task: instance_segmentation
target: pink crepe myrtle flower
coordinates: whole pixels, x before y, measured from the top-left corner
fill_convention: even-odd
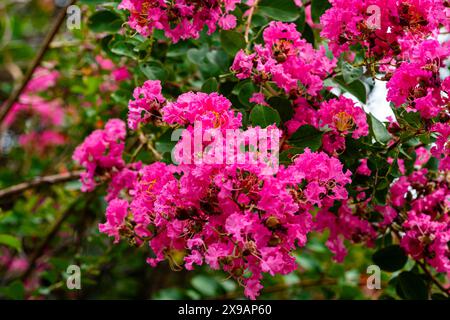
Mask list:
[[[351,45],[360,44],[366,47],[371,55],[377,59],[389,59],[402,53],[400,43],[409,42],[409,47],[419,40],[423,40],[437,32],[441,24],[447,23],[446,12],[443,1],[427,0],[408,0],[404,1],[388,0],[330,0],[331,6],[321,17],[322,30],[321,35],[330,40],[330,48],[336,56],[343,52],[348,50]]]
[[[114,63],[111,59],[105,58],[100,55],[97,55],[95,58],[96,62],[97,62],[101,69],[109,71],[113,71],[115,68],[116,67]]]
[[[128,214],[128,201],[119,199],[113,199],[108,205],[106,212],[106,217],[107,221],[103,224],[99,224],[99,228],[100,232],[104,233],[110,236],[114,237],[114,243],[118,243],[120,239],[120,232],[121,228],[125,221],[125,219]]]
[[[361,158],[360,163],[356,171],[356,174],[367,176],[370,176],[372,173],[370,169],[367,164],[368,160],[369,159],[362,159]]]
[[[233,29],[236,25],[236,17],[230,14],[241,0],[214,0],[207,3],[180,0],[169,2],[158,0],[123,0],[117,8],[126,10],[130,12],[130,16],[128,22],[129,26],[144,36],[150,36],[155,29],[163,30],[166,36],[174,42],[178,42],[180,39],[185,40],[191,38],[198,38],[205,25],[208,27],[208,34],[213,33],[217,28],[217,24],[221,28],[225,30]]]
[[[112,72],[113,79],[118,82],[124,81],[130,79],[131,77],[131,76],[127,68],[125,67],[122,67],[118,68],[113,71]]]
[[[129,108],[128,117],[128,126],[135,131],[140,123],[156,122],[157,123],[162,120],[161,108],[163,107],[166,101],[161,92],[162,90],[161,84],[159,80],[147,80],[142,87],[135,88],[133,95],[134,100],[129,100],[128,110]]]
[[[369,129],[366,118],[366,114],[362,108],[355,106],[355,103],[350,99],[349,99],[342,96],[336,99],[332,99],[323,103],[318,111],[319,123],[321,127],[327,127],[333,130],[335,133],[345,135],[351,132],[354,139],[358,139],[362,136],[368,135],[368,129]]]
[[[255,45],[253,53],[247,54],[242,50],[237,53],[231,69],[239,79],[251,78],[254,83],[258,85],[264,84],[268,81],[273,81],[276,85],[284,90],[288,95],[298,97],[302,96],[306,94],[316,96],[322,87],[324,78],[332,71],[336,64],[336,59],[329,59],[326,55],[324,46],[316,49],[305,40],[301,38],[301,34],[296,30],[295,24],[272,21],[263,33],[264,45]]]
[[[126,133],[125,123],[118,119],[111,119],[106,124],[104,130],[96,130],[87,137],[82,144],[77,147],[73,155],[73,159],[83,166],[86,170],[81,176],[81,180],[83,184],[82,191],[91,191],[96,187],[95,178],[96,174],[102,171],[109,171],[115,169],[120,169],[124,166],[124,162],[122,158],[122,153],[124,149],[124,141]]]
[[[424,259],[439,272],[450,272],[450,261],[449,257],[450,251],[447,243],[450,241],[450,230],[448,222],[433,221],[429,215],[421,214],[417,214],[409,213],[407,221],[402,225],[407,229],[406,233],[401,240],[401,246],[413,259],[417,260]]]
[[[46,90],[51,87],[55,86],[57,81],[60,76],[59,72],[55,70],[51,70],[43,67],[38,67],[35,71],[31,80],[27,84],[25,89],[25,93],[28,94],[42,92]]]

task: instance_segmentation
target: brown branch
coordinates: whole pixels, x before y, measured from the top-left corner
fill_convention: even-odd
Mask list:
[[[75,171],[71,172],[59,174],[40,177],[35,178],[30,181],[21,183],[4,189],[0,190],[0,199],[13,196],[22,193],[27,190],[38,187],[44,185],[52,185],[62,183],[79,179],[81,174],[84,171]]]
[[[441,291],[447,295],[448,296],[450,296],[450,289],[445,288],[439,281],[439,280],[435,278],[431,272],[430,272],[426,266],[426,264],[420,261],[417,261],[417,262],[421,268],[425,273],[431,280],[439,289]]]
[[[72,5],[77,1],[75,0],[71,0],[68,5],[61,10],[58,15],[56,19],[49,32],[44,40],[43,44],[38,53],[32,62],[19,87],[15,90],[7,101],[5,105],[0,109],[0,124],[2,123],[10,110],[28,84],[32,77],[36,69],[40,64],[42,60],[52,41],[58,32],[63,22],[66,15],[67,8]]]

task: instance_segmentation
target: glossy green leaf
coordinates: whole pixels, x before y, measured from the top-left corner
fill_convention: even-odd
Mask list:
[[[89,19],[88,25],[91,30],[98,33],[103,32],[117,32],[122,27],[123,21],[119,15],[114,12],[107,10],[103,10],[95,12]]]
[[[375,252],[372,258],[375,264],[379,266],[383,270],[390,272],[393,272],[402,269],[406,263],[408,259],[403,249],[402,249],[397,245],[390,245]]]
[[[289,22],[295,21],[300,15],[300,10],[295,4],[293,0],[279,0],[275,1],[271,0],[263,0],[258,3],[258,7],[259,11],[267,16],[276,20],[282,21]]]
[[[388,131],[385,125],[376,118],[371,114],[369,116],[370,129],[372,133],[372,134],[376,140],[377,141],[383,144],[386,144],[391,138],[391,136]]]
[[[294,146],[300,148],[309,148],[313,151],[317,150],[321,147],[322,143],[322,139],[323,133],[314,127],[310,125],[304,125],[299,128],[291,137],[289,140],[289,143]]]
[[[252,110],[250,114],[250,120],[253,126],[259,126],[262,128],[264,128],[273,124],[279,125],[281,121],[280,115],[279,115],[277,111],[270,107],[260,105],[256,105]]]
[[[240,33],[236,31],[228,30],[222,30],[220,33],[220,38],[222,46],[226,53],[232,56],[235,56],[237,52],[241,49],[245,48],[246,45],[243,33]]]

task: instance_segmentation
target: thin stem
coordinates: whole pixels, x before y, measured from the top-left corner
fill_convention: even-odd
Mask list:
[[[450,295],[450,289],[446,289],[432,274],[428,269],[424,263],[420,261],[417,261],[417,262],[421,268],[427,275],[438,288],[444,293],[448,296]]]

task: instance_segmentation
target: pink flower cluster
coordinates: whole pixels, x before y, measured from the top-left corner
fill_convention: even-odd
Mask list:
[[[92,66],[95,70],[96,69],[99,73],[107,71],[105,75],[103,75],[103,80],[100,86],[100,92],[112,92],[117,90],[119,86],[118,85],[120,82],[125,81],[131,78],[131,75],[128,70],[127,67],[123,66],[119,67],[111,59],[105,58],[100,55],[95,56],[95,60],[97,64]]]
[[[448,26],[449,8],[445,6],[445,1],[440,0],[330,0],[332,7],[322,15],[321,20],[323,27],[321,35],[330,40],[330,48],[336,56],[343,52],[348,51],[351,45],[361,45],[365,47],[367,55],[376,59],[389,61],[393,57],[397,56],[431,35],[436,35],[441,25]]]
[[[159,261],[168,260],[173,269],[185,268],[191,270],[196,265],[208,264],[211,268],[223,270],[245,287],[245,294],[253,300],[262,288],[261,281],[263,273],[276,274],[286,274],[298,269],[292,251],[306,244],[307,234],[315,228],[311,210],[318,207],[324,212],[337,201],[347,202],[348,196],[346,187],[351,181],[349,171],[345,171],[339,160],[321,152],[316,154],[307,149],[289,167],[281,166],[276,174],[267,174],[260,163],[212,163],[169,165],[161,162],[125,169],[121,156],[123,148],[124,124],[117,120],[111,120],[104,130],[95,131],[75,152],[74,158],[88,169],[84,177],[85,189],[92,188],[94,184],[93,176],[102,170],[110,170],[114,165],[121,173],[115,174],[109,188],[106,222],[100,225],[100,231],[114,237],[115,242],[125,238],[131,243],[142,245],[148,242],[154,255],[147,262],[154,267]],[[193,134],[197,123],[201,123],[204,130],[213,129],[217,130],[236,129],[242,127],[241,114],[234,114],[229,100],[216,93],[190,93],[181,94],[176,101],[165,103],[160,109],[164,122],[185,126],[187,134]],[[164,101],[159,82],[148,82],[138,90],[131,104],[138,103],[141,110],[149,110],[150,105]],[[321,223],[320,227],[332,228],[339,223],[338,222]],[[349,235],[350,231],[339,230],[334,233]],[[347,212],[347,220],[352,221],[353,213]],[[354,229],[366,230],[355,222]],[[183,137],[177,144],[183,143]]]
[[[296,29],[295,24],[291,24],[274,21],[273,20],[264,31],[263,36],[265,45],[255,45],[254,49],[254,53],[248,54],[242,50],[238,52],[231,69],[234,71],[238,79],[244,79],[251,78],[254,83],[258,85],[263,85],[270,81],[272,81],[289,95],[293,97],[297,97],[307,95],[316,96],[323,87],[323,80],[332,71],[336,64],[335,58],[331,60],[326,56],[325,49],[322,45],[319,50],[314,49],[312,45],[301,39],[301,35]]]
[[[436,40],[425,40],[414,51],[414,57],[411,54],[409,62],[403,62],[393,73],[391,78],[387,84],[388,92],[387,100],[393,102],[396,107],[405,105],[409,111],[418,111],[423,118],[429,119],[438,116],[441,112],[445,112],[447,106],[450,102],[450,77],[443,80],[440,79],[440,70],[445,60],[450,54],[450,48],[447,46],[443,46]]]
[[[12,128],[20,122],[17,120],[23,117],[28,117],[39,123],[38,130],[27,132],[19,135],[18,143],[28,151],[43,155],[50,148],[65,143],[66,137],[56,129],[64,124],[64,110],[59,99],[49,100],[41,95],[55,86],[60,75],[58,71],[40,67],[34,72],[32,79],[28,83],[24,91],[19,98],[17,103],[14,104],[2,124],[8,128]],[[39,141],[38,145],[35,141]]]
[[[450,238],[450,187],[448,175],[448,171],[442,171],[437,175],[430,173],[424,168],[420,168],[408,176],[402,176],[390,187],[390,196],[387,206],[378,209],[385,215],[386,226],[394,221],[401,222],[403,230],[401,234],[401,246],[413,259],[420,260],[424,259],[428,264],[432,266],[439,272],[450,272],[450,249],[448,245]],[[407,212],[406,216],[402,216],[401,212]],[[420,150],[419,155],[424,151]]]
[[[304,125],[311,125],[325,132],[322,139],[322,149],[331,155],[335,156],[346,150],[345,137],[350,134],[353,139],[358,139],[363,136],[367,136],[369,132],[365,111],[360,107],[356,106],[354,102],[350,99],[341,96],[319,103],[300,98],[295,101],[295,110],[293,118],[286,122],[287,131],[289,135],[293,134],[297,129]]]
[[[112,170],[121,169],[125,166],[122,156],[124,148],[124,141],[126,134],[126,127],[124,122],[118,119],[111,119],[106,124],[104,130],[96,130],[89,135],[82,144],[77,147],[73,155],[73,159],[83,166],[87,170],[82,174],[81,179],[83,184],[82,191],[92,191],[96,185],[95,177],[108,173]]]
[[[128,116],[128,125],[131,129],[136,130],[140,123],[157,122],[161,122],[162,120],[161,108],[165,103],[165,98],[163,97],[161,92],[162,88],[159,80],[154,81],[152,80],[147,80],[142,87],[136,87],[133,93],[134,100],[130,100],[128,107],[129,111]]]
[[[261,175],[258,166],[224,165],[220,167],[214,165],[182,166],[177,167],[157,162],[142,168],[135,184],[130,192],[132,199],[130,203],[121,199],[112,200],[108,206],[106,222],[99,229],[118,240],[121,236],[139,244],[147,239],[155,256],[147,260],[153,266],[160,261],[167,260],[176,270],[183,266],[190,271],[196,265],[208,264],[212,269],[221,269],[227,272],[245,287],[245,295],[254,299],[262,288],[260,281],[264,272],[271,274],[286,274],[295,270],[297,265],[291,253],[296,247],[305,245],[308,232],[312,230],[312,217],[309,211],[315,206],[324,208],[331,205],[335,200],[344,201],[348,196],[345,187],[350,181],[350,172],[344,173],[340,161],[323,153],[313,153],[307,150],[290,166],[281,168],[276,176]]]
[[[178,42],[181,39],[198,38],[205,25],[208,27],[208,34],[214,33],[218,24],[221,29],[227,30],[232,29],[236,26],[236,17],[230,14],[241,0],[219,0],[197,1],[177,0],[173,1],[151,0],[122,0],[118,8],[128,10],[130,13],[128,24],[143,36],[150,36],[154,29],[164,30],[166,36],[174,42]]]

